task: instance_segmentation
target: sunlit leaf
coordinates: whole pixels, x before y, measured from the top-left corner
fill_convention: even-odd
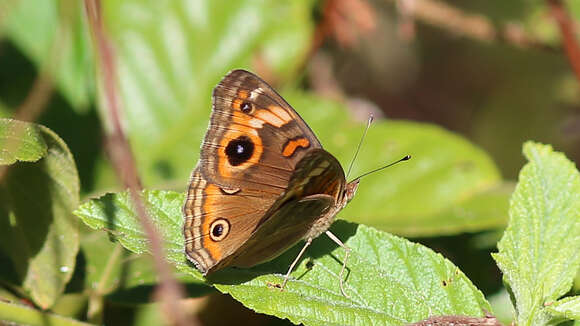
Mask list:
[[[573,280],[580,266],[580,174],[573,164],[562,153],[554,152],[550,146],[529,142],[524,145],[524,153],[529,162],[520,172],[519,180],[510,203],[510,220],[503,237],[498,244],[499,251],[494,257],[503,273],[505,282],[511,289],[515,302],[518,324],[546,324],[552,318],[545,308],[545,304],[554,302],[571,288]]]
[[[47,154],[47,145],[43,138],[40,130],[34,125],[15,120],[5,119],[0,119],[0,165],[8,165],[19,161],[35,162]]]
[[[546,310],[555,317],[567,320],[571,319],[576,320],[580,320],[580,296],[575,296],[573,297],[567,297],[550,304],[546,305]]]

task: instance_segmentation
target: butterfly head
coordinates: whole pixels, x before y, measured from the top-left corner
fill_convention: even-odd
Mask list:
[[[353,199],[358,188],[360,180],[360,178],[358,178],[346,184],[346,186],[344,190],[344,203],[345,205]]]

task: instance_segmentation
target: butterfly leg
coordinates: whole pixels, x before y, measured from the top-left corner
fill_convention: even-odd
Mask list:
[[[308,238],[305,243],[305,244],[301,250],[298,255],[290,266],[285,276],[283,283],[281,287],[281,291],[283,291],[292,271],[299,260],[306,250],[310,245],[312,242],[312,238]]]
[[[351,248],[350,248],[344,244],[341,240],[332,233],[330,231],[326,231],[326,235],[345,250],[345,255],[339,277],[340,281],[340,288],[343,295],[348,298],[349,297],[346,293],[344,289],[343,278],[344,272],[346,268],[347,261],[351,251]]]

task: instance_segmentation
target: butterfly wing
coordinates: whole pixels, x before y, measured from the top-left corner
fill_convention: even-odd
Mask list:
[[[285,191],[296,164],[308,150],[322,147],[313,132],[284,99],[266,83],[252,73],[242,70],[234,70],[225,76],[213,91],[213,105],[209,128],[202,144],[200,160],[191,177],[187,200],[184,209],[185,220],[184,231],[187,255],[202,272],[206,272],[225,257],[231,256],[249,237],[279,196]]]

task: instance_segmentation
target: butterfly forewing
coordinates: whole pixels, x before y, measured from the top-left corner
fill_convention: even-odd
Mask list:
[[[213,108],[208,131],[202,145],[200,168],[205,178],[218,184],[240,187],[255,187],[271,193],[280,194],[285,189],[296,164],[308,150],[322,147],[310,129],[302,119],[276,92],[257,76],[242,70],[233,70],[216,87],[213,94]]]

